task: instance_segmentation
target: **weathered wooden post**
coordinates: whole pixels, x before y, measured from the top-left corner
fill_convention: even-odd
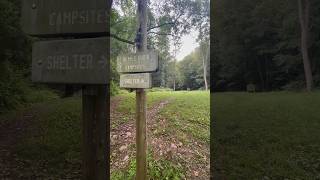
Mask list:
[[[109,158],[110,129],[109,114],[109,90],[108,86],[109,82],[109,39],[106,37],[109,20],[109,10],[107,5],[108,1],[102,0],[67,0],[69,1],[61,0],[22,0],[22,26],[25,32],[30,35],[40,37],[45,37],[51,40],[42,41],[34,43],[32,51],[32,81],[40,83],[73,84],[82,85],[83,129],[83,179],[88,180],[100,180],[109,179],[110,173],[108,166],[110,161]],[[64,40],[55,40],[55,38],[59,38]]]
[[[158,67],[158,55],[153,51],[147,49],[147,4],[145,0],[138,0],[138,7],[137,11],[138,27],[136,41],[136,46],[137,52],[125,55],[118,56],[117,61],[117,71],[120,73],[125,73],[120,75],[120,87],[125,88],[136,89],[136,157],[136,180],[143,180],[147,179],[147,164],[146,160],[147,154],[147,147],[146,120],[146,88],[151,88],[152,86],[151,72],[157,71]]]
[[[136,145],[137,149],[136,156],[136,180],[145,180],[147,173],[147,164],[146,160],[147,154],[147,149],[146,118],[146,93],[144,89],[138,89],[136,92]],[[147,4],[146,0],[138,0],[138,7],[137,11],[138,19],[138,28],[137,32],[136,45],[138,52],[143,52],[147,50]]]
[[[82,103],[83,107],[83,159],[83,179],[88,180],[92,179],[97,180],[104,180],[111,176],[107,174],[108,159],[109,157],[107,151],[109,139],[107,129],[107,117],[109,114],[107,103],[108,98],[107,93],[107,85],[88,85],[83,87]]]
[[[138,52],[134,54],[122,55],[117,58],[117,71],[121,73],[127,73],[120,75],[120,87],[125,88],[136,89],[136,148],[137,146],[136,159],[137,166],[136,173],[136,179],[142,180],[146,179],[146,171],[147,167],[146,162],[147,147],[146,138],[147,137],[146,132],[146,92],[144,89],[152,87],[152,77],[150,72],[155,72],[158,68],[158,58],[157,54],[153,51],[146,51],[144,52]]]

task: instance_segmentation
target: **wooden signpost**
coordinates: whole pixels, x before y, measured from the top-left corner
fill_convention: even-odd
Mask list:
[[[107,9],[106,0],[22,0],[22,26],[24,31],[28,34],[36,36],[56,36],[78,34],[102,34],[107,32],[108,15]]]
[[[120,73],[126,73],[120,75],[120,87],[124,88],[139,89],[144,89],[153,87],[152,86],[152,84],[151,73],[148,72],[153,72],[157,71],[158,67],[158,56],[156,52],[152,51],[147,51],[145,52],[139,52],[130,54],[126,54],[118,56],[117,59],[117,71]]]
[[[145,52],[141,52],[117,56],[117,71],[120,73],[126,73],[145,72],[153,72],[157,71],[158,67],[158,56],[156,52],[152,51],[149,51]]]
[[[124,73],[120,75],[120,87],[123,88],[136,89],[136,148],[137,146],[136,155],[136,161],[137,165],[136,174],[136,180],[146,180],[147,168],[146,156],[147,152],[147,145],[146,140],[147,136],[146,131],[146,93],[144,89],[151,88],[152,84],[151,72],[155,72],[158,68],[158,57],[156,53],[152,51],[145,51],[145,49],[140,49],[136,54],[132,54],[122,55],[117,58],[117,69],[119,73]]]
[[[83,179],[88,180],[100,180],[109,179],[110,175],[109,167],[110,161],[110,157],[109,148],[110,142],[109,101],[109,38],[100,36],[106,36],[110,11],[107,7],[108,1],[104,0],[22,0],[22,26],[24,31],[28,34],[33,36],[54,37],[67,37],[69,40],[52,40],[36,42],[33,46],[32,61],[32,82],[67,84],[83,84],[82,97],[83,141]],[[90,37],[99,37],[101,38],[72,39],[69,38],[76,38]]]
[[[158,67],[158,57],[156,53],[147,49],[147,4],[145,0],[137,0],[137,12],[138,28],[136,40],[137,53],[133,54],[122,55],[117,58],[117,70],[121,73],[125,73],[120,75],[120,87],[125,88],[136,89],[136,175],[135,180],[147,180],[147,164],[146,160],[147,154],[147,147],[146,120],[146,93],[145,88],[151,88],[152,86],[151,72],[157,71]]]
[[[34,43],[32,55],[33,62],[32,63],[32,81],[35,82],[52,83],[75,84],[108,84],[108,79],[107,75],[109,70],[107,66],[107,38],[89,38],[87,39],[59,40],[43,41]]]
[[[124,74],[120,75],[120,87],[124,88],[139,89],[144,89],[151,88],[152,86],[151,73],[137,73],[133,74]]]

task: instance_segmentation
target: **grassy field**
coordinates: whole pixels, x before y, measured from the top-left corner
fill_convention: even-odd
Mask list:
[[[275,92],[273,93],[259,93],[255,94],[241,93],[217,93],[212,95],[213,101],[212,107],[215,122],[213,131],[214,135],[213,163],[215,167],[214,172],[214,176],[218,178],[237,179],[320,179],[320,93],[318,92],[308,94],[304,93]]]
[[[213,151],[214,176],[218,178],[235,179],[320,179],[320,172],[320,110],[320,92],[313,93],[274,92],[270,93],[217,93],[212,95],[212,106],[214,120],[213,137],[214,147]],[[209,154],[209,93],[201,91],[185,91],[177,92],[164,91],[160,92],[149,92],[147,97],[148,111],[155,113],[149,121],[148,130],[149,143],[148,156],[148,174],[151,179],[180,179],[191,177],[195,179],[206,179],[208,175],[207,169]],[[18,122],[22,121],[24,131],[20,132],[12,150],[13,158],[9,159],[12,163],[7,170],[17,174],[17,178],[42,178],[49,177],[55,179],[70,178],[81,178],[81,97],[75,97],[63,99],[54,98],[47,98],[43,95],[44,102],[36,100],[34,104],[20,110],[0,115],[1,123],[8,123],[12,120]],[[112,98],[117,104],[112,113],[117,115],[111,122],[113,134],[119,134],[123,129],[134,134],[135,93],[126,93]],[[135,142],[133,138],[129,141],[124,141],[120,138],[112,148],[115,154],[129,154],[128,160],[123,161],[123,157],[111,156],[112,163],[121,161],[126,163],[122,168],[114,168],[112,172],[112,179],[129,179],[135,176]],[[121,152],[117,149],[127,143],[129,148]],[[134,125],[129,130],[122,128],[130,125]],[[174,152],[170,150],[173,144]],[[169,153],[165,153],[169,147]],[[157,146],[162,144],[162,148]]]
[[[209,92],[199,91],[179,91],[175,92],[171,91],[166,91],[164,92],[152,92],[148,93],[147,102],[147,106],[149,107],[159,102],[164,100],[168,100],[173,103],[170,103],[160,111],[161,116],[167,119],[170,125],[170,129],[167,130],[171,132],[176,131],[180,131],[191,134],[195,137],[209,143],[209,136],[210,116],[210,99]],[[126,94],[120,95],[124,99],[120,104],[117,110],[124,113],[129,112],[132,114],[135,112],[135,94],[133,93]]]
[[[82,141],[81,126],[81,97],[73,97],[64,99],[52,98],[47,101],[34,104],[20,111],[11,113],[10,117],[5,114],[0,117],[2,119],[12,119],[9,121],[25,122],[23,126],[24,131],[19,132],[18,139],[12,150],[13,157],[8,158],[11,161],[8,169],[4,170],[16,174],[15,178],[44,179],[42,178],[63,179],[67,178],[78,179],[81,177],[81,145]],[[205,160],[196,160],[200,158],[189,152],[190,161],[186,162],[182,161],[184,154],[180,154],[180,160],[175,156],[160,156],[157,151],[159,149],[151,145],[148,148],[148,174],[151,179],[167,178],[168,179],[180,179],[184,177],[192,176],[193,170],[188,174],[188,170],[199,169],[199,167],[190,167],[197,163],[208,164],[209,154],[209,93],[200,91],[190,92],[176,92],[164,91],[162,92],[149,92],[147,98],[148,107],[155,114],[151,120],[150,128],[149,139],[155,138],[162,141],[164,147],[173,143],[177,145],[175,153],[179,153],[179,150],[192,149],[194,141],[206,148],[204,152],[196,152],[202,156],[205,156]],[[135,100],[135,93],[127,93],[112,98],[112,101],[116,101],[118,104],[113,113],[118,115],[116,119],[112,119],[111,124],[112,130],[123,126],[127,124],[134,124]],[[129,157],[128,162],[124,168],[112,170],[112,179],[129,179],[135,176],[135,141],[129,143],[131,148],[126,153],[133,152],[133,155]],[[166,104],[161,108],[157,108],[159,103],[166,101]],[[160,126],[160,122],[165,119],[165,123]],[[184,144],[179,147],[178,143],[182,142]],[[111,157],[112,161],[116,160]]]

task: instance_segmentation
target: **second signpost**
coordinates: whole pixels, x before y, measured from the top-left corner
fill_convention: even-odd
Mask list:
[[[143,180],[147,179],[147,164],[146,160],[147,152],[147,148],[146,121],[146,93],[145,88],[152,88],[152,83],[151,72],[157,71],[158,67],[158,58],[157,54],[153,51],[147,51],[147,2],[144,0],[138,0],[137,3],[137,18],[138,24],[136,42],[137,53],[133,54],[122,55],[117,58],[117,69],[119,73],[124,73],[120,75],[120,87],[125,88],[136,89],[136,155],[136,180]]]
[[[146,93],[144,89],[152,87],[152,79],[151,72],[155,72],[158,67],[158,58],[155,52],[151,51],[141,52],[141,51],[135,54],[130,54],[119,56],[117,59],[117,71],[124,74],[120,74],[120,87],[123,88],[136,89],[136,148],[137,146],[136,155],[137,168],[136,171],[136,179],[142,180],[146,179],[146,156],[147,152],[146,135]]]

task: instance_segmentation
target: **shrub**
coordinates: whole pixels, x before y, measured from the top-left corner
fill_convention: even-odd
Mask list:
[[[120,90],[119,86],[112,80],[110,82],[110,96],[114,96],[118,94],[119,94]]]
[[[291,82],[286,85],[282,87],[283,90],[292,91],[302,90],[305,89],[305,82],[303,81],[293,81]]]
[[[171,91],[173,90],[169,88],[159,87],[155,87],[147,90],[149,91],[147,92],[153,92],[166,91]]]
[[[0,78],[0,113],[1,113],[8,110],[16,108],[22,104],[26,102],[26,92],[30,89],[20,73],[13,70],[10,63],[7,61],[3,61],[5,62],[0,62],[0,73],[1,71]]]

